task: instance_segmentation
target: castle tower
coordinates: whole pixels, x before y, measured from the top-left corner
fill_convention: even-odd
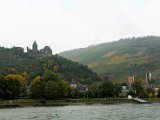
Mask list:
[[[147,72],[146,75],[146,81],[147,83],[151,81],[152,77],[152,73]]]
[[[37,52],[38,50],[38,46],[35,40],[32,46],[32,48],[33,52]]]
[[[105,81],[108,81],[113,82],[113,74],[112,73],[108,73],[104,78]]]
[[[152,85],[152,73],[148,72],[146,74],[146,82],[145,80],[146,84],[146,87],[151,87]]]

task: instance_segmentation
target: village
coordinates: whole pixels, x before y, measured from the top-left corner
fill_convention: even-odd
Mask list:
[[[113,95],[109,94],[111,95],[108,97],[112,97],[116,95],[117,97],[122,98],[126,98],[130,99],[137,98],[150,98],[159,97],[160,92],[158,87],[156,87],[156,85],[152,79],[152,73],[148,72],[147,72],[145,76],[145,80],[135,80],[134,76],[130,76],[128,77],[128,81],[126,83],[120,84],[118,86],[118,90],[114,90],[117,88],[108,88],[108,89],[112,89],[112,91],[109,91],[113,93]],[[91,91],[89,87],[90,86],[84,85],[78,85],[75,83],[70,83],[70,86],[76,89],[81,93],[88,94],[88,91]],[[111,83],[116,86],[117,84],[115,80],[114,79],[114,75],[111,73],[104,77],[104,83]],[[100,87],[102,86],[98,86],[97,90],[98,90],[102,89]],[[106,90],[108,86],[105,86],[106,88]],[[88,97],[88,95],[84,96],[87,97]],[[95,97],[99,97],[98,95]],[[100,94],[102,93],[97,93]],[[91,96],[94,97],[96,96]],[[107,90],[105,91],[107,92]],[[116,92],[118,93],[115,93]]]

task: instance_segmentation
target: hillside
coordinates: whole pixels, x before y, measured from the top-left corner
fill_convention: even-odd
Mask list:
[[[48,70],[61,75],[62,76],[64,80],[66,80],[70,82],[74,81],[74,82],[82,84],[88,84],[93,82],[94,81],[100,80],[100,79],[97,74],[94,73],[85,66],[76,62],[71,62],[73,61],[64,58],[57,55],[52,55],[47,57],[35,58],[37,57],[32,57],[26,53],[24,52],[23,48],[17,47],[10,49],[2,47],[0,47],[0,76],[3,76],[9,74],[14,74],[27,73],[28,79],[30,82],[35,76],[40,75],[41,77],[44,73],[44,71]]]
[[[122,39],[118,41],[107,43],[100,44],[95,46],[90,46],[86,48],[84,48],[68,51],[59,54],[62,56],[77,62],[85,64],[89,66],[93,71],[98,73],[101,77],[103,77],[108,73],[113,73],[116,80],[123,80],[121,81],[127,80],[127,78],[130,74],[134,74],[135,76],[136,77],[141,78],[145,78],[145,72],[152,72],[153,74],[153,79],[160,79],[160,75],[159,77],[160,71],[160,37],[150,36],[145,37],[133,38]]]

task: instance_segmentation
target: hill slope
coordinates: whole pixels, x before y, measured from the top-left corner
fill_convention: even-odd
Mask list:
[[[149,71],[153,73],[153,78],[156,79],[160,79],[160,76],[158,76],[160,73],[160,37],[148,36],[149,37],[130,38],[126,39],[122,39],[118,41],[107,43],[100,44],[95,46],[90,46],[86,48],[79,49],[68,51],[59,54],[62,56],[72,60],[75,61],[88,65],[92,70],[96,72],[103,77],[104,76],[108,73],[113,73],[115,79],[119,79],[122,80],[127,79],[127,78],[130,74],[134,74],[137,77],[145,78],[145,72]]]
[[[68,81],[72,81],[84,84],[88,84],[94,82],[92,81],[100,80],[100,79],[97,74],[88,69],[87,66],[81,65],[83,64],[78,64],[77,62],[73,62],[57,55],[53,55],[49,57],[45,57],[37,59],[38,58],[33,58],[27,55],[28,54],[23,52],[23,48],[21,49],[20,47],[9,49],[1,47],[0,48],[0,77],[1,75],[14,74],[27,73],[28,77],[28,80],[32,80],[35,76],[40,75],[40,76],[43,75],[45,70],[49,70],[61,75],[64,79]]]

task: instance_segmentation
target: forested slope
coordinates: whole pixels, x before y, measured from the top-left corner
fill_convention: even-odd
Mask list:
[[[100,80],[100,79],[96,73],[94,73],[85,66],[76,62],[71,62],[73,61],[64,58],[57,55],[53,55],[49,57],[36,58],[32,58],[27,55],[23,50],[15,48],[10,49],[2,47],[0,47],[0,75],[3,76],[10,74],[15,74],[26,73],[28,77],[29,82],[30,81],[35,77],[39,75],[41,76],[43,75],[45,71],[51,71],[58,74],[64,78],[64,80],[71,82],[73,81],[77,83],[86,84],[92,83],[94,81]]]

